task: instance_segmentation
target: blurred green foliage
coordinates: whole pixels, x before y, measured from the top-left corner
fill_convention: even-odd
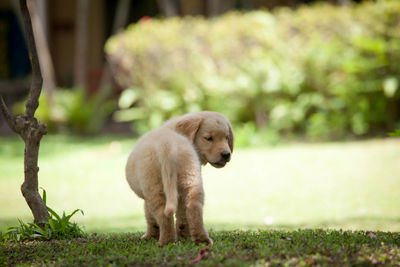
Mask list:
[[[285,135],[300,134],[311,139],[342,138],[350,136],[372,135],[390,131],[399,126],[400,98],[399,86],[400,72],[400,1],[377,1],[351,6],[333,6],[325,4],[304,7],[294,10],[283,8],[273,12],[257,11],[246,13],[233,12],[212,20],[196,17],[176,18],[161,20],[148,20],[132,25],[124,32],[111,38],[106,45],[106,50],[116,71],[116,77],[120,84],[127,88],[119,99],[120,110],[114,114],[117,121],[133,121],[139,133],[158,126],[166,119],[187,112],[202,110],[212,110],[224,113],[243,131],[267,128],[270,135]]]
[[[34,115],[41,121],[45,123],[50,132],[56,132],[61,130],[65,131],[65,130],[75,134],[94,134],[99,132],[114,109],[116,104],[112,100],[108,100],[109,92],[106,90],[101,90],[93,95],[88,95],[85,90],[81,88],[75,89],[55,89],[51,101],[47,95],[42,93],[39,99],[39,106]],[[25,100],[17,103],[13,106],[13,114],[20,114],[24,113],[25,107]]]

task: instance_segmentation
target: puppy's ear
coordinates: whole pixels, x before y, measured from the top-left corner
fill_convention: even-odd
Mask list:
[[[231,123],[228,123],[229,129],[228,143],[232,154],[233,151],[234,143],[234,136],[232,128],[230,124]]]
[[[191,115],[193,116],[186,116],[176,123],[176,130],[183,135],[187,137],[188,137],[193,143],[197,132],[198,131],[203,120],[203,118],[199,116]]]

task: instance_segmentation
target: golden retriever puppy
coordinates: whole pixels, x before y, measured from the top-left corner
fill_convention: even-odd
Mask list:
[[[203,112],[190,113],[178,118],[169,121],[159,128],[151,131],[140,138],[130,155],[126,165],[126,178],[131,188],[144,202],[145,215],[147,223],[147,229],[142,239],[157,238],[160,247],[176,240],[176,236],[181,237],[190,237],[196,243],[214,244],[203,225],[203,208],[204,196],[201,172],[201,166],[208,163],[217,168],[224,167],[226,163],[230,161],[234,138],[231,126],[227,118],[221,114],[204,110]],[[174,214],[176,214],[176,230],[174,224]]]

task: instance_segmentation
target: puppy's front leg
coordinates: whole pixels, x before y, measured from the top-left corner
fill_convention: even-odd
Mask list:
[[[211,245],[213,244],[213,240],[209,237],[203,223],[203,212],[202,214],[203,206],[203,201],[204,197],[203,192],[201,185],[199,186],[190,188],[187,196],[186,203],[186,213],[191,239],[196,243],[205,243]]]

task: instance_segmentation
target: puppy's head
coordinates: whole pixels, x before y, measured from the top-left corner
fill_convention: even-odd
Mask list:
[[[214,167],[219,168],[224,167],[230,160],[233,149],[233,144],[234,138],[232,128],[227,118],[221,114],[214,112],[199,112],[184,116],[176,125],[176,130],[188,137],[193,143],[197,151],[202,164],[210,163]]]

